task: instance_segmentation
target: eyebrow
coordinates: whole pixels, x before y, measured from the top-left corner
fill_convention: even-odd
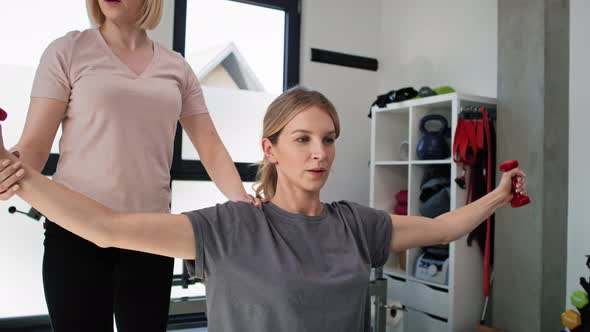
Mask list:
[[[298,132],[310,134],[313,132],[303,129],[297,129],[293,131],[289,134],[293,134]],[[328,135],[330,134],[334,134],[336,133],[334,130],[326,133],[324,133]]]

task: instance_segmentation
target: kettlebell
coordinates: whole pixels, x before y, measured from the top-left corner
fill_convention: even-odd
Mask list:
[[[420,122],[420,130],[423,136],[418,143],[417,148],[417,154],[418,158],[424,160],[445,159],[449,157],[450,151],[447,143],[445,139],[445,134],[448,129],[448,124],[446,118],[438,114],[431,114],[423,117]],[[428,131],[425,126],[428,121],[438,121],[442,124],[440,130],[436,131]]]

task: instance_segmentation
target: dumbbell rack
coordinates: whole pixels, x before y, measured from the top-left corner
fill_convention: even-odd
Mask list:
[[[450,189],[451,203],[450,210],[464,205],[466,193],[453,180],[460,175],[462,170],[450,158],[442,160],[417,160],[416,147],[421,137],[419,129],[420,118],[430,114],[439,114],[445,117],[454,134],[459,113],[462,108],[485,106],[490,109],[496,109],[496,99],[457,93],[452,93],[388,104],[386,108],[373,107],[371,125],[370,196],[370,206],[393,213],[395,203],[394,195],[401,190],[408,190],[408,214],[413,215],[420,215],[420,182],[426,167],[430,165],[447,165],[451,171],[451,184]],[[387,293],[386,304],[401,303],[404,308],[401,328],[386,327],[387,332],[407,332],[418,331],[425,332],[462,331],[480,321],[483,305],[482,276],[482,255],[476,243],[468,247],[465,237],[451,243],[449,247],[449,284],[439,284],[418,279],[414,275],[414,263],[423,252],[423,248],[414,248],[402,254],[406,264],[400,265],[400,256],[392,254],[383,269],[383,276],[387,283]],[[401,157],[399,147],[405,140],[409,147],[407,159]],[[452,148],[452,137],[448,143]]]

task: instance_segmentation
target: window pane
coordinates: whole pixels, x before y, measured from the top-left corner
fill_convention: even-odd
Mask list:
[[[187,2],[187,24],[185,50],[186,57],[204,85],[232,84],[246,90],[265,91],[277,94],[283,91],[284,37],[285,13],[279,10],[227,0],[192,0]]]
[[[226,0],[194,0],[187,3],[187,24],[185,50],[186,59],[197,75],[202,85],[205,98],[213,119],[223,141],[235,162],[258,162],[262,156],[259,145],[262,131],[262,119],[267,106],[283,89],[285,27],[285,15],[283,11]],[[182,156],[185,160],[194,160],[199,158],[187,135],[184,133]]]
[[[204,87],[203,89],[211,115],[218,133],[234,162],[246,162],[250,163],[259,162],[263,156],[261,146],[262,126],[265,110],[276,96],[264,93],[245,91],[230,91],[225,89]],[[187,160],[198,160],[199,156],[187,135],[183,130],[182,159]]]
[[[3,123],[3,133],[6,146],[11,147],[16,144],[24,127],[34,74],[42,53],[50,42],[70,31],[87,29],[90,25],[84,1],[58,1],[28,0],[3,3],[0,7],[0,39],[2,43],[2,52],[0,52],[0,106],[10,114],[7,121]],[[0,318],[47,314],[42,283],[41,267],[43,251],[43,229],[42,224],[21,214],[10,214],[6,211],[11,206],[28,213],[30,206],[16,197],[8,202],[0,201],[0,240],[3,250],[0,256],[0,265],[3,271],[11,271],[2,275],[0,285]],[[62,133],[58,133],[51,152],[57,153],[57,142]]]
[[[207,181],[172,181],[172,205],[171,207],[172,213],[180,213],[204,208],[212,206],[218,203],[226,202],[227,198],[219,191],[213,182]],[[171,296],[174,298],[185,296],[205,296],[205,287],[201,284],[190,285],[188,289],[183,289],[179,286],[173,287]],[[174,274],[182,274],[182,260],[176,259],[175,261]],[[253,183],[249,182],[244,182],[244,187],[248,193],[254,195],[254,191],[252,188]]]

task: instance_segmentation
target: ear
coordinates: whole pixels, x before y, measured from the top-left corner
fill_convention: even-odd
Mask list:
[[[265,158],[272,163],[276,163],[277,161],[276,157],[274,153],[274,149],[275,149],[271,141],[267,138],[263,138],[262,141],[262,147],[264,154]]]

